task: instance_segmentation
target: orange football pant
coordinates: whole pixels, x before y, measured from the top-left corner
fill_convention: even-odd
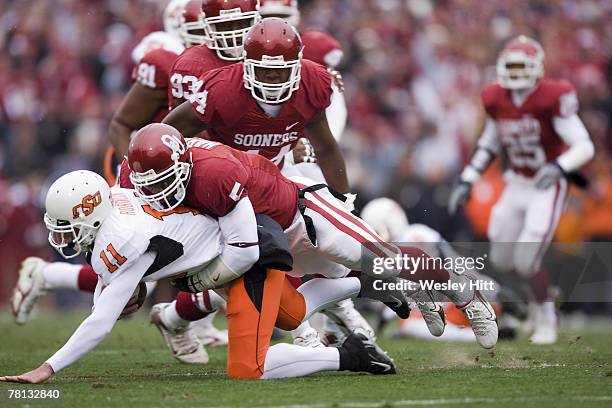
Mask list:
[[[306,308],[304,297],[288,282],[283,271],[268,269],[266,277],[261,288],[254,289],[260,294],[259,308],[250,297],[243,277],[231,282],[227,291],[227,312],[229,341],[228,348],[228,359],[227,372],[229,377],[233,379],[259,379],[264,371],[265,358],[269,347],[273,330],[275,326],[285,330],[295,329],[302,321],[305,316]]]

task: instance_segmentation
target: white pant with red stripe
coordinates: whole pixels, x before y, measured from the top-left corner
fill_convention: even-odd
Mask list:
[[[308,236],[304,219],[298,210],[290,227],[285,230],[285,234],[289,242],[290,248],[294,256],[295,270],[289,273],[298,276],[313,274],[319,274],[331,278],[345,277],[351,270],[362,271],[364,257],[393,257],[401,252],[398,248],[383,241],[364,221],[347,211],[342,203],[330,194],[327,189],[321,189],[311,193],[306,193],[306,207],[305,214],[311,218],[316,232],[316,246],[312,244]],[[289,178],[302,187],[315,184],[312,180],[296,177]],[[389,270],[384,273],[376,276],[382,278],[397,275],[398,270]],[[361,244],[367,244],[367,249]]]
[[[537,273],[541,265],[542,259],[551,241],[558,223],[566,201],[567,181],[563,178],[546,190],[540,190],[535,187],[532,180],[516,174],[512,172],[508,172],[505,177],[507,183],[502,195],[492,210],[488,228],[488,236],[491,242],[490,261],[496,268],[507,271],[516,270],[522,277],[530,277]]]

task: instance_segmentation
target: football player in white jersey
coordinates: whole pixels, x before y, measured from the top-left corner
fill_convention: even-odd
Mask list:
[[[178,277],[196,273],[214,277],[219,264],[233,272],[237,278],[249,270],[259,258],[258,233],[255,225],[253,236],[242,234],[238,243],[233,232],[244,229],[244,222],[237,225],[225,225],[223,229],[226,235],[222,236],[219,221],[188,208],[180,206],[170,211],[158,212],[138,198],[133,190],[116,187],[111,190],[105,180],[94,172],[76,171],[62,176],[50,186],[46,200],[45,224],[49,230],[49,242],[63,257],[72,258],[87,252],[90,261],[99,278],[94,297],[94,305],[91,315],[85,319],[65,345],[37,369],[18,376],[0,377],[1,382],[42,383],[60,370],[74,363],[101,342],[112,328],[131,298],[140,290],[142,282]],[[261,379],[302,376],[317,372],[338,370],[365,371],[377,374],[390,374],[395,372],[393,361],[368,342],[367,337],[355,334],[340,348],[329,347],[313,349],[287,344],[275,345],[266,350]],[[301,296],[305,310],[301,318],[305,318],[328,304],[359,293],[361,284],[357,277],[333,280],[320,279],[310,286],[311,298],[307,294],[310,288],[304,288]],[[329,290],[323,290],[322,286],[334,286]]]

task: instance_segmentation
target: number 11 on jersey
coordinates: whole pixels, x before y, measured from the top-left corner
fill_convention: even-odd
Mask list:
[[[108,244],[107,249],[100,252],[100,257],[106,266],[109,272],[112,273],[116,271],[119,267],[127,261],[127,258],[119,254],[116,250],[112,244]],[[106,253],[106,252],[110,253],[110,254],[117,264],[112,263]]]

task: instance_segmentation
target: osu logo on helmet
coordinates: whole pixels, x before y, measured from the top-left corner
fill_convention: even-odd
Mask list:
[[[90,194],[83,197],[82,202],[74,206],[72,210],[73,219],[81,218],[81,216],[85,217],[91,215],[96,207],[102,202],[102,199],[100,191],[98,191],[92,195]]]

